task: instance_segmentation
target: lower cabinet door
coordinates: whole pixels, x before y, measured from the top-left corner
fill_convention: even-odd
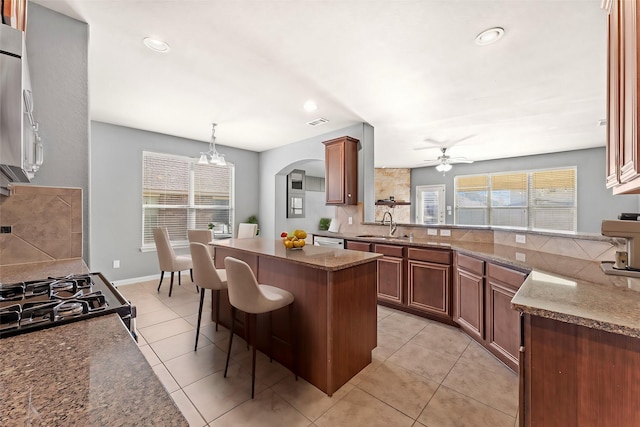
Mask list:
[[[454,281],[456,300],[456,318],[454,319],[464,331],[477,341],[483,342],[485,333],[485,328],[484,321],[485,317],[484,306],[484,280],[483,276],[457,268],[456,277]]]
[[[425,262],[421,261],[409,260],[408,265],[408,297],[407,304],[409,307],[440,316],[451,318],[450,287],[449,288],[451,267],[447,265]]]
[[[402,304],[403,263],[403,258],[398,258],[385,256],[377,260],[378,274],[377,287],[378,299],[384,301]]]
[[[491,352],[513,370],[517,372],[519,355],[519,349],[521,342],[520,317],[518,312],[512,309],[511,301],[526,277],[526,273],[491,263],[487,263],[487,329],[486,346]]]
[[[488,283],[489,298],[489,327],[487,339],[487,343],[492,353],[514,370],[517,371],[519,355],[520,339],[520,318],[519,313],[511,308],[511,301],[515,294],[515,291],[506,286],[490,280]]]

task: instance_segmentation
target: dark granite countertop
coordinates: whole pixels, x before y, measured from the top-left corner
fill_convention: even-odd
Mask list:
[[[37,280],[49,277],[63,277],[69,274],[85,274],[90,272],[82,258],[71,258],[73,259],[55,260],[29,263],[9,265],[0,265],[0,283],[11,283],[20,281]]]
[[[346,233],[316,232],[315,235],[327,236],[367,242],[434,248],[448,248],[455,251],[531,272],[512,301],[513,308],[522,312],[588,327],[640,338],[640,278],[606,275],[602,270],[599,261],[586,260],[550,253],[497,244],[450,240],[414,238],[412,242],[407,238],[367,237]]]
[[[141,425],[150,426],[188,426],[187,422],[166,391],[122,323],[117,314],[112,314],[11,337],[0,340],[0,425],[97,426]]]

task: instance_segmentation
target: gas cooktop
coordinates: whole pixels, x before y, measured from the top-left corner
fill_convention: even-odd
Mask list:
[[[107,314],[118,313],[127,327],[135,338],[135,309],[101,273],[89,273],[91,274],[73,275],[58,278],[52,277],[40,280],[4,284],[0,284],[0,338],[6,337]]]

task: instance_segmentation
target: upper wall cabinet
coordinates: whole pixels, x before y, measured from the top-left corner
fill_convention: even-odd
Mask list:
[[[607,72],[608,76],[607,97],[607,147],[606,182],[608,188],[613,188],[613,194],[640,193],[640,142],[637,135],[638,111],[638,87],[637,82],[638,60],[638,18],[640,18],[635,0],[612,0],[602,3],[608,11],[608,55]]]
[[[359,140],[346,136],[323,142],[325,146],[325,182],[326,204],[331,205],[357,205],[357,190],[358,186],[357,179],[358,174],[357,155]]]
[[[4,23],[22,31],[26,31],[27,2],[27,0],[5,0],[1,2],[2,6],[2,11],[3,23]]]

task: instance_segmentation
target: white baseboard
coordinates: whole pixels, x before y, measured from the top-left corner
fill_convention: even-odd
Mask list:
[[[153,280],[159,280],[161,274],[157,274],[153,275],[139,277],[126,279],[124,279],[111,282],[116,286],[122,286],[127,285]],[[185,275],[189,278],[189,271],[184,271],[180,274]],[[165,273],[165,280],[168,276],[170,279],[170,272]]]
[[[136,283],[148,281],[153,280],[159,280],[160,276],[160,274],[155,274],[157,275],[152,275],[139,277],[120,280],[114,281],[112,282],[115,286],[128,285]]]

